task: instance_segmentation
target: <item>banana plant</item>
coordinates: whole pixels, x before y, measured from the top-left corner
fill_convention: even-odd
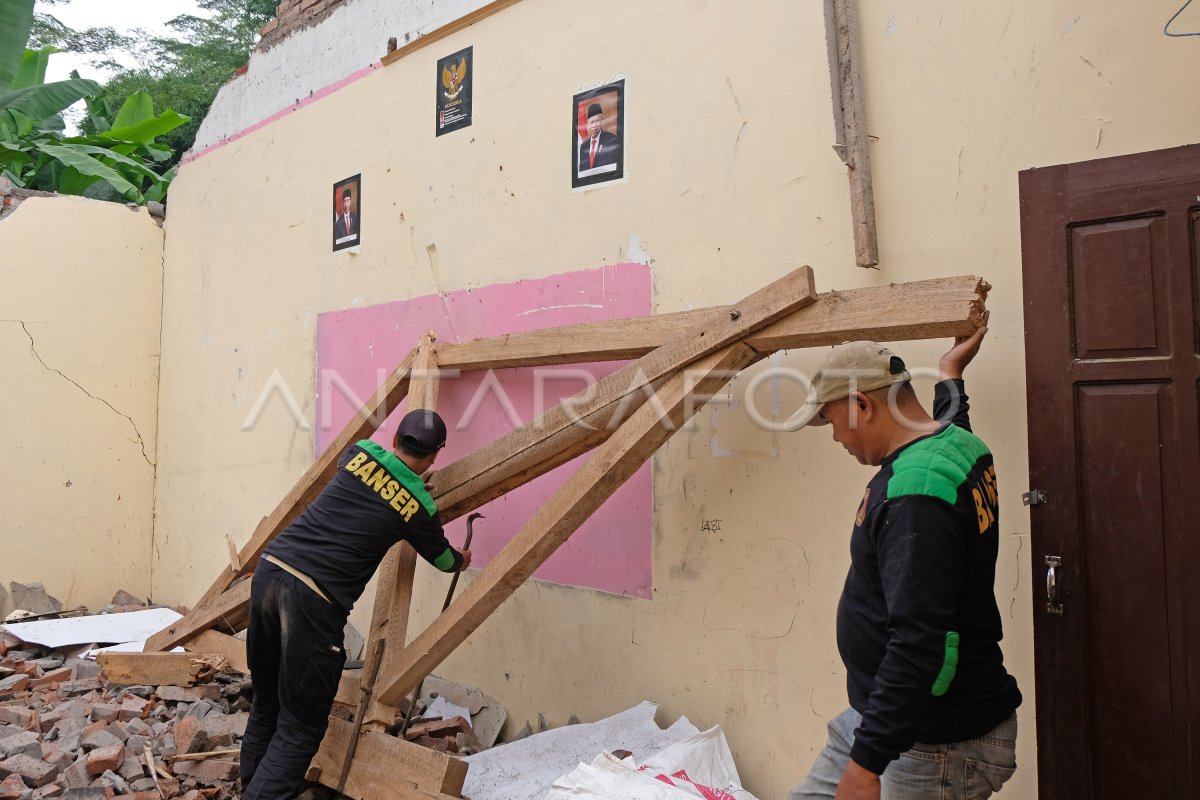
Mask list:
[[[186,122],[188,118],[168,109],[155,116],[151,98],[143,91],[130,96],[110,123],[90,102],[87,107],[99,133],[80,136],[65,136],[62,112],[80,100],[88,101],[100,91],[100,85],[73,72],[68,80],[45,83],[46,65],[57,49],[48,47],[37,50],[26,49],[35,0],[0,0],[0,173],[19,187],[87,196],[99,199],[141,203],[163,200],[175,170],[159,174],[152,165],[169,160],[172,152],[154,139]]]

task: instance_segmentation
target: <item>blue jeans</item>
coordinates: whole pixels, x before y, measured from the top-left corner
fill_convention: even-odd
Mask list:
[[[1015,747],[1017,723],[1015,714],[985,735],[968,741],[946,744],[916,744],[888,766],[881,778],[881,800],[982,800],[995,793],[1016,770]],[[828,740],[805,780],[791,791],[787,800],[815,800],[835,797],[837,786],[849,762],[854,730],[861,724],[862,716],[850,707],[828,723]]]

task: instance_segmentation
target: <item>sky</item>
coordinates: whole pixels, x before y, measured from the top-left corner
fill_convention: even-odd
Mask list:
[[[123,33],[135,28],[144,28],[154,33],[170,35],[165,23],[177,16],[188,13],[203,16],[193,0],[72,0],[68,3],[49,5],[38,1],[36,11],[51,14],[68,26],[77,29],[92,27],[111,26]],[[72,69],[77,69],[82,77],[103,82],[108,74],[89,65],[92,56],[82,56],[60,52],[49,59],[46,81],[67,79]]]

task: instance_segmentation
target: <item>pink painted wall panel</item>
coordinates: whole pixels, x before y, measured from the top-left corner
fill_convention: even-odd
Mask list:
[[[651,310],[651,275],[647,265],[625,263],[555,276],[320,314],[317,325],[317,452],[323,451],[356,411],[427,330],[433,328],[440,342],[454,342],[574,323],[644,316]],[[495,439],[585,387],[582,369],[601,379],[625,362],[465,373],[441,378],[438,409],[451,431],[439,464],[446,464]],[[645,598],[651,594],[652,472],[647,463],[623,486],[535,573],[536,577],[560,583]],[[586,455],[479,509],[487,518],[475,523],[474,566],[484,566],[576,469]],[[405,410],[402,405],[372,438],[390,448],[395,427]],[[448,537],[460,546],[466,533],[464,519],[449,524]]]

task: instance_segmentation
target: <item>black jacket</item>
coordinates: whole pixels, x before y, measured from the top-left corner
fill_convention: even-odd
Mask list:
[[[1022,701],[1015,680],[1006,672],[1000,647],[1002,624],[994,593],[995,567],[998,548],[998,504],[995,467],[987,446],[971,432],[962,381],[944,381],[935,388],[934,415],[945,423],[957,392],[960,403],[952,422],[888,455],[867,487],[851,538],[851,565],[836,615],[838,647],[848,671],[849,702],[863,717],[851,751],[853,760],[877,774],[916,742],[947,743],[979,737],[1007,718]]]
[[[408,541],[419,555],[444,572],[458,571],[462,556],[447,543],[435,504],[421,479],[394,454],[370,440],[362,440],[349,448],[340,461],[336,473],[317,498],[295,520],[269,544],[265,551],[310,576],[334,604],[348,613],[389,548],[400,541]]]

